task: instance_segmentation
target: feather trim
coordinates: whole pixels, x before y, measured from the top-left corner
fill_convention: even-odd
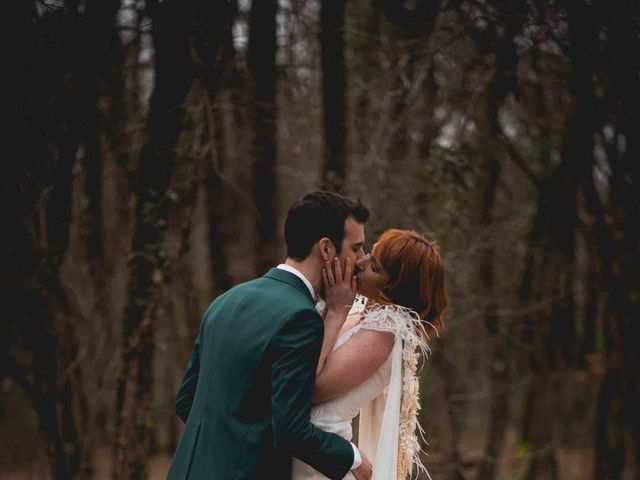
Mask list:
[[[431,352],[426,342],[430,338],[424,327],[424,322],[415,311],[398,305],[373,304],[364,306],[363,318],[357,329],[367,329],[390,332],[403,341],[402,360],[402,389],[398,447],[398,461],[397,480],[405,480],[410,474],[413,479],[414,466],[417,473],[424,472],[430,480],[430,475],[419,457],[422,452],[420,445],[420,437],[426,444],[425,433],[418,420],[418,414],[420,409],[419,386],[419,372]],[[422,366],[417,367],[421,356],[423,361]]]

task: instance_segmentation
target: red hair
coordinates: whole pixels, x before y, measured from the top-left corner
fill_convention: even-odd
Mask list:
[[[394,303],[411,309],[418,313],[422,319],[430,323],[439,331],[444,327],[442,315],[448,303],[444,280],[444,267],[439,248],[434,241],[430,241],[424,236],[412,230],[389,229],[385,231],[378,239],[375,249],[375,257],[380,265],[389,276],[389,282],[382,288],[380,301],[387,303]]]

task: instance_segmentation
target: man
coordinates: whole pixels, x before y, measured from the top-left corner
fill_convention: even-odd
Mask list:
[[[370,214],[362,204],[328,192],[316,192],[307,195],[289,209],[285,225],[287,256],[285,263],[273,268],[262,277],[237,286],[217,298],[205,311],[189,364],[177,396],[176,411],[186,425],[176,450],[168,476],[168,480],[197,479],[231,480],[258,479],[287,480],[291,475],[291,458],[295,456],[331,479],[342,479],[350,470],[358,480],[371,478],[371,466],[354,445],[337,435],[322,431],[310,423],[309,415],[318,359],[323,342],[324,324],[314,305],[322,290],[322,268],[337,256],[350,279],[352,266],[364,255],[364,225]],[[332,338],[340,326],[331,324]]]

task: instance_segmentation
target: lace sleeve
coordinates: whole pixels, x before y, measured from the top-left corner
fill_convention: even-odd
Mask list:
[[[396,336],[402,332],[401,323],[393,311],[390,306],[377,305],[373,308],[369,307],[363,313],[363,318],[360,324],[361,329],[381,331],[393,333]]]
[[[398,305],[388,305],[376,304],[371,306],[365,306],[360,327],[365,329],[390,332],[406,341],[410,341],[417,346],[421,346],[428,337],[423,325],[423,321],[415,311]]]

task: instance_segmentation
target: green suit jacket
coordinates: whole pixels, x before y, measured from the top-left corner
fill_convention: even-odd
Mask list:
[[[260,479],[288,480],[291,475],[291,458],[297,457],[331,479],[342,479],[353,465],[353,450],[349,442],[339,436],[322,431],[310,423],[310,412],[315,380],[315,373],[323,339],[324,325],[308,289],[298,277],[286,271],[274,268],[262,277],[235,287],[216,299],[205,311],[189,364],[177,396],[176,411],[186,425],[179,442],[168,475],[168,480],[201,479],[223,480]]]

